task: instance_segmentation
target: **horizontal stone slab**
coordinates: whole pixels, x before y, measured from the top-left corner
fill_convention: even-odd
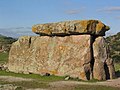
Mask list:
[[[110,29],[109,26],[107,26],[100,21],[96,20],[76,20],[72,21],[68,21],[53,23],[39,24],[35,25],[32,27],[32,31],[37,34],[40,34],[42,36],[63,36],[72,35],[87,34],[95,35],[100,36],[104,36],[106,31]]]

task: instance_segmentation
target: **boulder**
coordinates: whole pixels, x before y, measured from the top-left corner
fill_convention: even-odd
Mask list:
[[[75,20],[73,21],[67,21],[55,23],[39,24],[33,26],[32,29],[33,32],[41,35],[42,36],[48,36],[46,35],[51,36],[60,36],[73,35],[88,34],[100,36],[104,36],[106,31],[110,29],[109,26],[107,26],[101,22],[97,20]]]
[[[64,80],[67,81],[71,78],[68,76],[67,77],[66,76]]]

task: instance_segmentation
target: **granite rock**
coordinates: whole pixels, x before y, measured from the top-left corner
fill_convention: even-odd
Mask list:
[[[25,36],[21,37],[17,42],[13,43],[9,54],[9,58],[8,67],[10,71],[18,73],[27,73],[25,74],[33,73],[38,74],[49,73],[54,75],[63,76],[69,75],[71,77],[79,77],[80,79],[87,80],[87,76],[86,75],[87,72],[91,72],[90,63],[91,59],[90,44],[91,36],[89,35],[76,35],[78,36],[73,35],[71,36],[61,37],[57,37],[41,36],[43,37],[35,36],[36,37]]]
[[[48,36],[46,35],[51,36],[64,36],[69,35],[88,34],[100,36],[104,36],[106,31],[110,29],[109,26],[107,26],[100,21],[96,20],[75,20],[73,21],[67,21],[55,23],[39,24],[33,26],[32,29],[33,32],[41,35],[42,36]]]
[[[32,31],[38,34],[40,34],[40,36],[24,36],[20,37],[17,41],[13,43],[9,53],[9,60],[7,65],[9,70],[10,71],[18,73],[32,74],[30,73],[38,74],[43,75],[41,76],[48,75],[67,76],[84,80],[89,80],[95,78],[93,79],[103,80],[115,78],[115,71],[113,62],[109,54],[109,49],[103,36],[104,36],[106,31],[110,28],[98,20],[85,20],[79,21],[81,20],[76,20],[74,21],[70,21],[54,23],[42,24],[35,25],[32,27]]]
[[[94,58],[94,62],[93,75],[95,79],[102,80],[111,79],[115,78],[115,70],[113,65],[114,65],[112,60],[109,55],[109,49],[106,42],[105,41],[104,37],[99,37],[97,38],[96,38],[94,43],[93,44],[93,48]]]

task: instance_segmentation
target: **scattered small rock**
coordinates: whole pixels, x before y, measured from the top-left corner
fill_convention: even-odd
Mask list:
[[[15,86],[11,84],[6,84],[4,85],[0,85],[0,90],[16,90],[17,86]]]
[[[8,68],[7,64],[0,64],[0,70],[10,71],[8,69]]]
[[[42,73],[39,75],[44,76],[50,76],[50,73]]]
[[[50,76],[50,74],[48,73],[46,73],[45,76]]]
[[[67,80],[66,81],[70,79],[70,76],[68,76],[63,80]]]

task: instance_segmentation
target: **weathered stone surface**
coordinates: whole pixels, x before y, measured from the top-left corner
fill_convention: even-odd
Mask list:
[[[82,34],[86,34],[97,35],[104,36],[106,31],[109,30],[109,27],[104,24],[101,22],[97,20],[75,20],[73,21],[68,21],[64,22],[52,23],[42,24],[38,24],[33,26],[32,29],[33,32],[44,36],[46,35],[51,36],[55,36],[53,35],[58,36],[62,36],[71,35]]]
[[[57,37],[41,36],[42,37],[36,36],[35,37],[25,36],[21,37],[17,42],[13,43],[9,55],[8,69],[13,72],[20,73],[25,73],[27,74],[32,73],[44,75],[49,74],[53,75],[52,74],[60,76],[64,76],[68,75],[71,77],[77,77],[83,80],[88,80],[94,78],[99,80],[103,80],[115,78],[115,72],[112,60],[109,56],[108,48],[106,43],[103,37],[97,37],[93,44],[93,40],[94,38],[89,35],[72,35],[70,36],[61,37]]]
[[[106,41],[105,43],[105,39],[103,37],[100,37],[96,38],[96,39],[93,45],[94,60],[94,62],[93,75],[95,79],[102,80],[111,79],[115,78],[115,72],[113,64],[112,59],[110,59],[109,55],[109,51]]]
[[[81,79],[85,80],[90,79],[90,75],[88,75],[89,74],[91,73],[90,63],[91,59],[91,51],[90,53],[91,47],[90,45],[91,41],[91,36],[89,35],[70,35],[72,36],[60,37],[54,37],[44,36],[40,37],[38,36],[34,37],[26,36],[21,37],[17,42],[13,43],[9,55],[9,60],[8,67],[10,71],[18,73],[34,73],[39,74],[48,73],[56,75],[63,76],[69,75],[71,77],[78,77]],[[87,72],[87,75],[86,74]]]
[[[53,74],[54,75],[63,76],[76,77],[83,80],[89,80],[93,78],[95,79],[102,80],[110,79],[115,78],[115,72],[113,62],[109,55],[109,50],[107,45],[103,37],[101,36],[105,35],[105,31],[109,30],[109,27],[105,25],[101,22],[97,20],[87,20],[79,21],[81,20],[78,20],[74,21],[70,21],[54,23],[42,24],[40,24],[33,26],[32,31],[36,33],[40,34],[40,36],[32,36],[34,37],[26,36],[20,37],[14,44],[13,42],[9,55],[8,69],[13,72],[20,73],[31,74],[29,73],[39,74],[43,76],[45,75],[48,76]]]

